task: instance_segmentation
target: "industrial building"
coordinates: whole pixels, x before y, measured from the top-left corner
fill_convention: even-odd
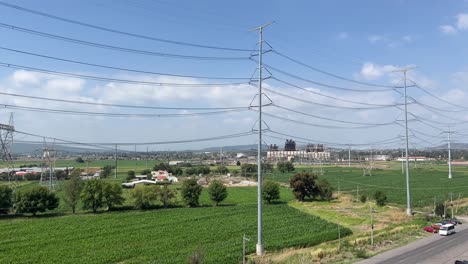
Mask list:
[[[283,150],[280,150],[278,146],[275,144],[270,145],[269,149],[267,152],[267,160],[274,162],[287,160],[290,161],[292,160],[300,162],[317,161],[325,161],[330,159],[330,151],[326,150],[323,144],[310,144],[306,145],[304,149],[300,150],[296,148],[296,142],[291,139],[285,141],[285,145]]]

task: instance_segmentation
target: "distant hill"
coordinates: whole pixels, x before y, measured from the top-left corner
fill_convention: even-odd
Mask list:
[[[14,143],[13,146],[13,153],[16,154],[23,154],[36,153],[40,152],[43,146],[40,144],[17,143]],[[99,149],[84,148],[72,147],[60,146],[56,146],[55,149],[60,152],[65,153],[76,153],[97,152],[106,152],[105,150]]]
[[[468,150],[468,143],[451,143],[451,149],[456,150]],[[447,144],[445,144],[438,146],[430,149],[434,150],[447,150],[448,147]]]

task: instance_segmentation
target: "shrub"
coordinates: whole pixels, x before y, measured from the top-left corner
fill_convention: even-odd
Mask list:
[[[0,185],[0,214],[7,214],[10,210],[13,205],[12,193],[12,189],[8,186],[4,185]]]
[[[208,192],[211,200],[214,202],[216,206],[225,199],[228,195],[227,189],[226,186],[224,186],[222,182],[218,180],[213,180],[210,184],[208,188]]]
[[[112,210],[113,206],[118,205],[122,205],[125,200],[121,193],[123,193],[122,188],[119,184],[115,183],[110,183],[104,182],[103,187],[103,202],[107,205],[108,209],[108,210]]]
[[[26,173],[24,176],[25,179],[29,181],[36,181],[40,180],[41,176],[41,174],[39,173]]]
[[[199,197],[202,191],[202,187],[198,184],[196,179],[188,179],[183,182],[181,190],[181,194],[182,198],[186,204],[190,207],[194,207],[199,205]]]
[[[17,212],[22,213],[32,213],[33,216],[35,216],[37,212],[44,212],[47,210],[53,210],[59,206],[59,200],[54,193],[50,192],[48,188],[41,186],[37,186],[29,190],[23,191],[17,191],[15,198],[15,208]]]
[[[149,186],[140,186],[142,185],[138,186],[133,190],[131,194],[134,199],[134,205],[136,209],[142,209],[140,210],[150,209],[158,198],[158,187],[153,185]]]
[[[376,204],[379,206],[384,206],[387,200],[387,198],[386,194],[381,191],[376,191],[374,195],[374,199],[376,200]]]
[[[83,205],[83,209],[91,209],[94,213],[96,212],[98,208],[102,207],[103,203],[103,199],[104,195],[103,190],[103,181],[102,181],[98,179],[91,179],[86,181],[82,190],[80,197],[82,199]]]
[[[112,171],[115,167],[110,165],[108,165],[104,166],[101,170],[100,177],[105,178],[109,176],[110,176],[110,175]]]
[[[80,194],[83,186],[82,180],[78,177],[79,176],[73,175],[70,180],[67,180],[64,184],[64,201],[72,208],[72,212],[74,215],[76,208],[76,207],[80,198]]]
[[[322,200],[330,201],[332,198],[333,193],[333,189],[328,181],[324,179],[320,179],[317,183],[317,186],[319,194]]]
[[[310,174],[306,172],[302,172],[293,176],[290,180],[290,186],[296,199],[299,201],[304,201],[305,197],[307,197],[311,198],[317,195],[319,192],[315,182],[317,178],[318,177],[314,174]]]
[[[168,188],[168,184],[164,184],[162,188],[160,189],[158,193],[159,199],[165,208],[167,207],[176,196],[176,195],[175,191]]]
[[[360,196],[360,199],[361,203],[365,203],[367,200],[367,196],[363,194]]]
[[[262,195],[264,200],[268,202],[266,203],[272,203],[272,201],[281,199],[280,198],[280,191],[279,184],[275,182],[270,181],[266,181],[264,184],[262,191]]]

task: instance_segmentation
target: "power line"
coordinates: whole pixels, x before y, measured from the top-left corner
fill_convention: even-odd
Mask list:
[[[224,80],[232,80],[236,79],[243,80],[253,80],[249,77],[211,77],[207,76],[187,75],[176,74],[155,72],[151,71],[146,71],[126,68],[99,64],[92,63],[74,60],[61,58],[29,52],[16,49],[12,49],[4,47],[0,47],[0,49],[13,52],[44,58],[60,61],[83,65],[96,67],[131,72],[147,74],[156,75],[176,77],[187,78],[205,79]]]
[[[439,96],[437,96],[431,93],[425,89],[423,88],[415,82],[411,80],[410,80],[414,85],[414,86],[422,91],[428,95],[434,98],[451,106],[457,107],[466,110],[468,110],[468,108],[449,102],[443,99]]]
[[[403,88],[398,86],[384,85],[376,84],[365,82],[355,80],[340,76],[320,69],[309,65],[282,53],[277,51],[278,50],[272,50],[273,53],[288,60],[320,73],[339,79],[358,84],[370,86],[375,87],[392,88]]]
[[[144,50],[134,49],[104,44],[76,39],[47,33],[38,31],[15,26],[8,24],[0,23],[0,27],[3,27],[8,29],[30,34],[39,36],[68,42],[83,45],[100,48],[119,51],[144,55],[173,58],[183,59],[206,60],[246,60],[251,59],[248,57],[218,57],[202,56],[198,56],[175,54],[163,53]]]
[[[314,105],[317,105],[323,107],[335,108],[339,109],[354,110],[365,110],[382,109],[392,107],[394,106],[369,107],[362,107],[342,106],[320,103],[295,97],[282,93],[273,90],[268,88],[262,88],[266,91],[270,92],[279,96],[283,97],[297,101]]]
[[[25,8],[20,6],[7,3],[3,2],[0,2],[0,5],[10,8],[49,18],[86,27],[117,34],[119,34],[142,39],[161,42],[178,45],[188,46],[200,48],[221,50],[250,52],[254,50],[246,49],[234,48],[215,46],[205,45],[186,42],[178,41],[171,40],[144,35],[113,29],[91,24],[58,16],[30,9]]]
[[[81,74],[69,73],[39,68],[32,67],[13,64],[0,61],[0,66],[2,67],[20,69],[28,71],[37,72],[54,75],[70,77],[81,79],[85,79],[97,81],[112,82],[132,84],[152,86],[166,86],[189,87],[217,86],[229,86],[236,85],[249,84],[248,82],[228,83],[167,83],[155,82],[141,81],[125,79],[111,78]]]
[[[50,101],[79,104],[92,105],[111,107],[127,108],[146,109],[169,110],[218,110],[241,109],[246,109],[249,107],[243,107],[238,106],[230,107],[173,107],[151,106],[135,105],[115,104],[103,103],[91,102],[72,100],[53,98],[34,96],[19,94],[0,92],[0,95],[3,95],[16,97],[33,99]]]
[[[349,100],[344,99],[332,96],[327,95],[310,90],[291,83],[286,81],[281,80],[275,77],[271,77],[271,79],[273,79],[279,82],[290,86],[307,92],[317,95],[344,102],[358,104],[371,106],[386,107],[392,107],[400,105],[403,105],[401,104],[378,104],[366,103]]]
[[[361,125],[377,125],[381,126],[392,125],[397,121],[393,121],[384,123],[371,123],[355,122],[330,118],[314,115],[296,110],[278,105],[276,104],[271,104],[274,106],[280,109],[281,109],[292,112],[320,119],[337,122],[350,124]]]
[[[275,67],[265,64],[265,66],[267,69],[275,71],[292,78],[312,84],[328,88],[347,91],[350,92],[363,92],[367,93],[374,92],[389,92],[394,91],[395,88],[389,88],[372,90],[366,89],[357,89],[349,88],[338,86],[327,84],[315,81],[305,78],[299,76],[279,69]],[[255,59],[251,58],[251,60],[256,61]]]
[[[237,109],[225,110],[206,112],[188,113],[174,114],[153,114],[131,113],[110,113],[102,112],[80,111],[70,110],[56,109],[33,107],[22,106],[16,105],[0,104],[0,107],[11,109],[23,110],[24,111],[42,112],[64,114],[78,115],[93,116],[120,117],[135,117],[158,118],[179,117],[213,115],[245,111],[249,108],[241,109]]]

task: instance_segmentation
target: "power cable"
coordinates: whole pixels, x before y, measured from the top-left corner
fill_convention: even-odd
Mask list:
[[[16,49],[12,49],[4,47],[0,47],[0,49],[12,52],[34,56],[48,59],[66,62],[83,65],[96,67],[108,69],[124,71],[138,73],[155,75],[176,77],[187,78],[205,79],[222,80],[232,80],[236,79],[243,80],[252,80],[252,77],[212,77],[206,76],[186,75],[166,73],[155,72],[151,71],[146,71],[133,69],[118,67],[105,65],[86,62],[68,59],[60,58],[52,56],[45,55],[24,51]]]
[[[0,61],[0,67],[12,68],[17,69],[48,74],[53,75],[69,77],[98,81],[123,83],[152,86],[166,86],[189,87],[217,86],[229,86],[236,85],[249,84],[248,82],[228,83],[167,83],[155,82],[141,81],[125,79],[111,78],[81,74],[69,73],[51,70],[20,65],[13,64]]]
[[[68,42],[83,45],[100,48],[119,51],[144,55],[173,58],[183,59],[206,60],[249,60],[249,57],[218,57],[202,56],[198,56],[175,54],[163,53],[144,50],[134,49],[92,42],[61,36],[38,31],[15,26],[3,23],[0,23],[0,27],[3,27],[8,29],[30,34],[52,39],[54,39]]]
[[[113,29],[91,24],[58,16],[30,9],[25,8],[20,6],[7,3],[0,1],[0,5],[6,7],[41,16],[69,23],[91,28],[112,33],[148,40],[161,42],[178,45],[188,46],[200,48],[221,50],[250,52],[253,50],[246,49],[234,48],[215,46],[205,45],[171,40],[144,35]]]

